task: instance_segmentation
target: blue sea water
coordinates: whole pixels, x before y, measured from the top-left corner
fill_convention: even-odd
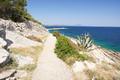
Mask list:
[[[80,35],[84,33],[89,33],[92,37],[94,41],[95,44],[96,42],[96,44],[108,49],[115,51],[119,51],[120,53],[120,27],[90,27],[78,26],[80,27],[72,26],[58,26],[60,27],[56,26],[47,26],[47,28],[63,28],[63,27],[68,29],[64,29],[56,30],[63,34],[69,36],[76,38],[76,36]],[[49,31],[52,32],[52,31],[53,30]]]

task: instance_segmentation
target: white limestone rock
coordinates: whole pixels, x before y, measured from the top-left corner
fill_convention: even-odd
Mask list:
[[[42,44],[36,41],[33,41],[25,37],[11,31],[6,31],[6,37],[10,43],[9,48],[13,48],[16,47],[14,48],[25,47],[38,46],[42,45]],[[14,35],[14,36],[13,37],[13,35]]]
[[[33,64],[34,64],[33,58],[32,58],[28,56],[16,55],[14,55],[14,57],[17,62],[19,67],[22,67],[26,65]]]
[[[12,70],[7,70],[0,73],[0,80],[8,80],[6,79],[10,80],[7,78],[10,78],[14,73],[15,75],[16,71],[15,69],[10,69]]]
[[[17,33],[21,34],[25,36],[35,35],[48,34],[48,32],[46,28],[44,28],[42,24],[39,24],[35,22],[31,21],[27,21],[19,23],[11,21],[12,20],[5,20],[0,18],[0,29],[2,25],[3,26],[7,28],[6,29]]]
[[[96,68],[96,64],[92,62],[88,61],[77,61],[73,64],[72,68],[75,73],[79,72],[83,72],[85,69],[89,69],[92,70]]]
[[[0,48],[3,48],[7,43],[1,38],[0,39]]]
[[[26,77],[28,74],[25,70],[17,70],[17,74],[16,72],[15,76],[17,79],[20,78]]]
[[[73,64],[72,68],[75,73],[80,72],[81,72],[86,68],[83,62],[81,61],[77,61]]]
[[[96,68],[96,64],[92,62],[88,61],[84,61],[85,64],[88,69],[92,70]]]
[[[9,59],[10,53],[8,52],[4,49],[0,48],[0,65],[7,63]]]

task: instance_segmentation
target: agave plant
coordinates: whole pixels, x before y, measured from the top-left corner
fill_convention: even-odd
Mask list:
[[[86,33],[85,34],[81,34],[83,35],[76,37],[78,38],[77,43],[78,46],[83,50],[84,49],[85,50],[89,49],[92,45],[93,41],[90,35],[91,34]]]

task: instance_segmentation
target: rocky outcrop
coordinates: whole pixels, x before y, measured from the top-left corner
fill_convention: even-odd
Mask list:
[[[21,70],[9,69],[11,70],[7,70],[1,73],[0,74],[0,80],[22,80],[20,78],[26,77],[27,76],[27,72],[25,70]]]
[[[14,47],[15,48],[24,47],[28,47],[40,45],[42,44],[40,43],[29,39],[14,32],[10,31],[7,30],[6,33],[7,42],[9,42],[8,46],[10,47],[8,48],[13,48]],[[14,35],[14,36],[13,37],[13,35]]]
[[[16,55],[14,55],[14,57],[16,61],[17,62],[19,67],[22,67],[26,65],[33,64],[34,64],[33,60],[34,59],[28,56]]]
[[[13,77],[16,72],[16,70],[12,69],[13,70],[8,70],[1,73],[0,74],[0,80],[16,80],[15,77]]]
[[[87,68],[88,69],[93,70],[96,66],[96,64],[92,62],[88,61],[76,61],[73,65],[72,67],[73,71],[73,72],[78,73],[76,72],[81,72],[85,69]]]
[[[0,80],[16,80],[18,77],[19,79],[21,78],[32,74],[29,74],[29,72],[23,71],[19,71],[19,68],[22,67],[23,67],[30,64],[35,65],[35,61],[33,55],[39,54],[39,52],[36,52],[40,49],[37,48],[42,48],[43,44],[44,43],[42,43],[45,36],[46,38],[48,34],[49,36],[49,34],[46,28],[43,27],[43,25],[30,21],[26,21],[21,23],[10,21],[12,20],[5,20],[0,18],[0,70],[1,68],[0,76]],[[11,63],[10,62],[11,59],[15,61],[16,64],[17,62],[17,66],[15,66],[15,68],[10,66],[14,66],[14,63],[13,64]],[[28,49],[28,50],[29,51],[29,49],[32,49],[30,52],[26,52],[27,51],[26,49]],[[16,70],[12,70],[10,69],[14,69],[12,68],[16,69],[16,68],[18,69],[16,73]],[[34,53],[34,50],[38,50],[35,52],[37,54],[31,54]],[[35,58],[37,58],[36,55]],[[26,55],[21,55],[24,54]]]
[[[14,22],[10,20],[8,20],[0,19],[0,29],[2,27],[6,27],[6,29],[17,33],[21,34],[25,36],[27,36],[36,35],[34,36],[38,35],[45,34],[43,35],[48,34],[47,29],[43,27],[44,26],[37,23],[30,21],[28,21],[20,23]]]
[[[0,48],[3,48],[7,43],[1,38],[0,39]]]
[[[19,79],[27,76],[29,74],[24,70],[17,70],[17,72],[14,77],[17,79]]]
[[[10,53],[6,51],[6,50],[1,48],[0,51],[0,66],[3,66],[9,61],[10,57]]]

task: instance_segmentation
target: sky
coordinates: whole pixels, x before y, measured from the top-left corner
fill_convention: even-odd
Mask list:
[[[80,26],[78,25],[87,26],[119,26],[120,28],[120,0],[28,0],[28,4],[27,8],[29,13],[36,19],[43,23],[45,25],[69,25]]]

